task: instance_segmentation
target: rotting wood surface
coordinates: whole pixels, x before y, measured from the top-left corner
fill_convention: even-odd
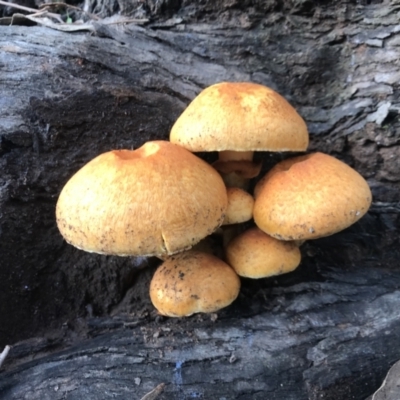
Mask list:
[[[23,363],[0,376],[0,392],[4,399],[101,399],[111,397],[125,399],[139,399],[160,383],[167,384],[159,399],[284,399],[292,400],[321,399],[364,399],[378,387],[386,371],[400,356],[399,340],[400,272],[363,268],[350,271],[327,270],[322,273],[327,282],[310,282],[284,287],[273,287],[263,309],[252,315],[235,318],[234,309],[211,324],[207,316],[188,321],[163,319],[152,322],[120,317],[88,320],[88,339],[66,350]],[[42,355],[51,350],[51,341],[31,342],[14,346],[15,356],[22,359],[32,354]]]

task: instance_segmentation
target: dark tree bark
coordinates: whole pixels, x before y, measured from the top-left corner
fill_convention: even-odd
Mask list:
[[[285,4],[281,9],[273,2],[225,2],[197,4],[165,2],[170,20],[154,19],[148,26],[94,24],[94,32],[68,34],[40,27],[0,27],[0,239],[0,345],[15,344],[0,376],[0,394],[7,398],[140,398],[161,382],[168,384],[160,398],[295,399],[363,399],[377,388],[389,366],[400,357],[399,334],[400,273],[397,269],[399,255],[400,159],[399,86],[400,32],[398,24],[399,1],[365,5],[343,1],[327,6],[301,1]],[[335,236],[306,243],[302,248],[303,262],[298,271],[272,280],[244,281],[240,298],[213,322],[208,316],[174,320],[156,318],[146,290],[154,266],[153,260],[108,257],[84,253],[66,244],[57,231],[54,215],[55,201],[63,185],[77,169],[99,153],[114,148],[136,148],[149,139],[168,139],[168,130],[190,100],[205,86],[224,80],[249,80],[270,86],[286,96],[308,122],[312,149],[331,153],[357,169],[370,183],[374,198],[370,212],[354,226]],[[265,170],[284,155],[260,154]]]

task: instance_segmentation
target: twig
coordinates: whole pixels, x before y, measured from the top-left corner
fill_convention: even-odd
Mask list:
[[[140,400],[154,400],[163,392],[165,385],[165,383],[162,383],[157,386],[151,391],[141,398]]]
[[[6,345],[3,351],[0,355],[0,369],[9,352],[11,348],[9,345]]]
[[[19,9],[24,11],[36,13],[38,12],[38,9],[35,9],[23,6],[16,4],[11,3],[1,0],[0,0],[0,4],[5,6]]]
[[[134,19],[126,18],[128,19],[123,19],[116,21],[109,22],[105,22],[104,25],[112,25],[119,24],[134,23],[138,24],[142,23],[146,23],[150,21],[149,19]]]
[[[26,17],[30,17],[35,18],[48,16],[51,17],[56,20],[61,24],[64,24],[64,22],[59,14],[51,13],[44,9],[45,10],[40,10],[37,12],[33,14],[30,14]]]
[[[55,19],[62,24],[64,24],[64,22],[59,14],[49,12],[49,8],[60,6],[72,9],[83,13],[93,20],[98,20],[102,19],[95,15],[85,11],[78,7],[67,4],[63,2],[47,3],[40,5],[39,9],[35,9],[23,6],[17,4],[9,3],[3,0],[0,0],[0,5],[3,5],[11,7],[31,13],[27,17],[35,18],[40,17],[47,16]],[[116,21],[106,22],[102,22],[106,25],[123,24],[132,23],[141,24],[149,22],[149,19],[139,19],[121,18]]]
[[[85,11],[81,8],[76,6],[70,5],[66,3],[62,2],[55,2],[53,3],[44,3],[39,6],[40,9],[48,9],[48,8],[60,6],[71,9],[81,12],[85,14],[91,18],[95,20],[99,20],[100,18],[95,15]]]
[[[46,10],[40,10],[27,7],[16,4],[5,2],[7,1],[0,0],[0,4],[3,5],[14,8],[18,9],[32,13],[33,14],[29,14],[29,16],[34,17],[39,17],[45,15],[53,18],[57,20],[62,23],[64,23],[63,22],[59,14],[51,13]]]

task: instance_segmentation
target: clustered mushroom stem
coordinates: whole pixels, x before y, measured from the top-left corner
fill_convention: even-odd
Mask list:
[[[220,151],[219,154],[219,160],[222,161],[241,161],[245,160],[246,161],[252,161],[254,152],[252,151],[231,151],[228,150],[224,151]]]
[[[234,165],[240,166],[238,170],[227,171],[221,170],[217,167],[227,187],[237,187],[247,191],[249,186],[250,178],[256,175],[249,176],[245,176],[249,173],[248,169],[250,165],[254,164],[254,166],[257,170],[257,165],[253,163],[253,159],[254,151],[233,151],[227,150],[225,151],[219,151],[219,160],[215,164],[221,163],[226,165],[230,165],[230,169]]]
[[[234,172],[227,174],[221,174],[223,180],[227,188],[228,187],[237,187],[246,191],[248,191],[249,187],[249,183],[250,179],[240,176]]]

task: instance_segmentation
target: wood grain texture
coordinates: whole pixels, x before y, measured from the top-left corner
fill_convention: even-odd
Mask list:
[[[221,313],[216,322],[211,322],[209,317],[172,321],[167,319],[150,322],[134,318],[92,319],[88,321],[88,339],[66,350],[27,362],[21,362],[28,357],[26,344],[16,345],[13,350],[21,365],[0,374],[0,392],[5,399],[82,399],[102,399],[111,396],[120,399],[138,399],[160,383],[167,384],[160,399],[188,399],[192,398],[217,399],[320,399],[364,399],[379,386],[385,371],[400,356],[398,311],[400,304],[400,272],[386,272],[373,268],[363,268],[345,272],[327,268],[322,274],[327,282],[312,281],[285,287],[273,287],[266,296],[263,307],[252,315],[236,316],[240,301]],[[39,355],[52,350],[42,342],[40,348],[37,343],[28,350]]]

